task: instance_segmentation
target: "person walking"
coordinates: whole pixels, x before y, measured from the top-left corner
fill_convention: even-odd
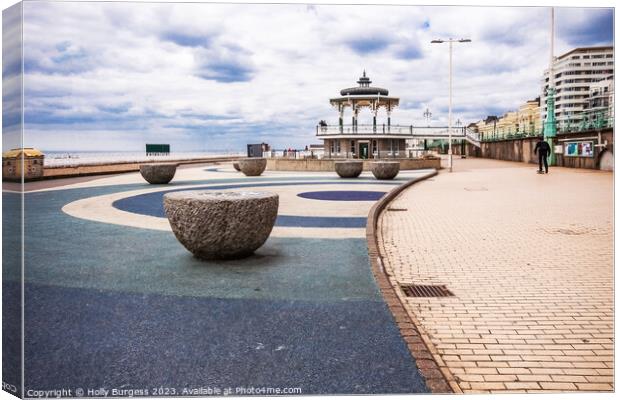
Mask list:
[[[551,155],[551,150],[550,145],[546,142],[542,136],[540,136],[533,153],[538,154],[539,162],[539,168],[538,173],[541,174],[543,173],[543,163],[545,169],[544,173],[548,173],[548,163],[547,158]]]

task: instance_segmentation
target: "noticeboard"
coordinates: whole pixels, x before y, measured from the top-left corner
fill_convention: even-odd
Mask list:
[[[569,142],[565,143],[564,151],[564,155],[568,157],[594,157],[594,146],[592,141],[577,141],[575,142]]]
[[[150,154],[169,154],[170,152],[170,145],[168,144],[146,144],[146,151],[147,155]]]

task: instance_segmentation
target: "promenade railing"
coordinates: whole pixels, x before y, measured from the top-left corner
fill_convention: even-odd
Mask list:
[[[365,124],[361,125],[317,125],[316,130],[317,136],[348,135],[358,135],[379,134],[402,135],[417,137],[447,137],[449,134],[448,127],[424,127],[409,125],[389,125],[385,124],[379,125],[370,125]],[[452,127],[452,136],[463,138],[466,134],[467,129],[463,127]]]

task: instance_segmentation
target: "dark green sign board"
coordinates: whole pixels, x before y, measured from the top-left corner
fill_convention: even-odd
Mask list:
[[[170,145],[168,144],[146,144],[146,153],[147,155],[152,154],[169,154],[170,152]]]

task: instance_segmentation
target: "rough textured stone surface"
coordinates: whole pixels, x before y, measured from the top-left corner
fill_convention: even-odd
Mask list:
[[[276,193],[262,192],[223,192],[201,191],[183,191],[164,194],[164,209],[173,231],[178,240],[191,252],[197,257],[203,259],[219,259],[242,258],[250,255],[257,249],[264,244],[271,232],[276,220],[279,202],[279,197]]]
[[[143,178],[148,182],[152,184],[166,184],[170,182],[173,178],[176,172],[178,164],[174,163],[156,163],[154,164],[144,164],[140,165],[140,172]]]
[[[246,176],[260,176],[265,169],[268,161],[264,158],[248,158],[244,159],[238,161],[240,169]]]
[[[380,161],[376,162],[371,162],[371,170],[375,178],[385,180],[392,179],[398,175],[400,168],[400,163],[397,161]]]
[[[335,161],[334,166],[335,170],[338,175],[343,178],[353,178],[358,177],[361,173],[363,169],[363,161]]]
[[[236,160],[234,163],[233,161],[233,166],[236,171],[241,171],[239,164],[238,160],[237,162]]]

